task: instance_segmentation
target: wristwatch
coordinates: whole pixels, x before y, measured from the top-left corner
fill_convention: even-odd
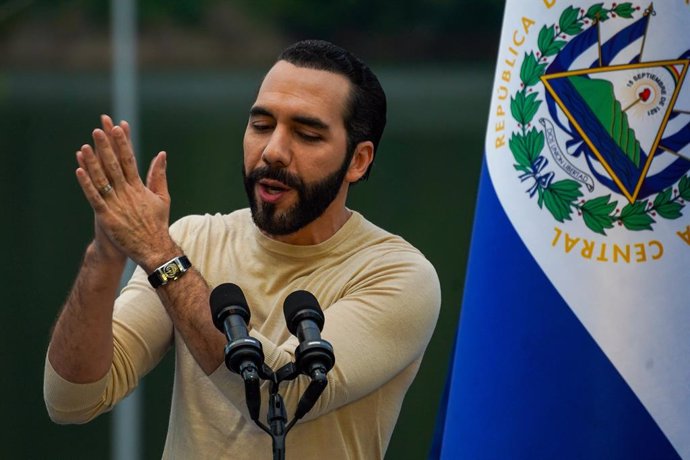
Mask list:
[[[148,277],[148,280],[154,289],[164,285],[171,281],[179,279],[192,266],[191,263],[187,257],[183,255],[172,259],[154,270]]]

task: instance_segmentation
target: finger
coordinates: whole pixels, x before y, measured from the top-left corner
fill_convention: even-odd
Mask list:
[[[96,214],[107,211],[107,205],[100,193],[96,188],[92,180],[87,171],[80,167],[76,171],[76,177],[88,202],[89,202]]]
[[[100,118],[102,129],[105,133],[108,139],[108,141],[112,143],[112,130],[114,126],[114,124],[111,117],[105,114],[101,114]]]
[[[92,134],[93,139],[95,144],[96,152],[105,173],[114,187],[116,188],[122,185],[125,181],[125,179],[119,159],[114,150],[105,132],[100,129],[95,129]]]
[[[131,130],[130,126],[128,122],[124,120],[120,121],[119,126],[122,128],[126,135],[127,139],[130,144],[131,147],[132,145],[131,134]]]
[[[116,151],[117,156],[117,148],[114,142],[112,135],[112,130],[114,126],[113,122],[111,117],[105,114],[101,114],[100,118],[102,129],[106,135],[108,140],[110,143],[112,148]]]
[[[161,150],[152,161],[147,176],[147,187],[156,194],[164,198],[169,198],[166,170],[167,164],[167,153]]]
[[[85,170],[87,170],[86,164],[84,160],[82,151],[80,150],[76,152],[75,156],[79,166],[80,167]]]
[[[103,131],[105,132],[112,147],[116,150],[118,146],[114,145],[113,135],[112,131],[115,126],[110,116],[103,114],[101,117],[101,122]],[[129,142],[129,136],[128,132],[126,132],[128,140]],[[120,122],[119,126],[121,127],[123,122]],[[130,146],[131,148],[131,141]]]
[[[134,151],[134,148],[133,143],[131,137],[131,128],[128,122],[124,120],[121,120],[118,125],[124,131],[131,150]]]
[[[91,147],[87,144],[81,147],[83,148],[76,153],[77,161],[80,167],[88,176],[94,187],[98,190],[102,190],[110,183],[102,168],[101,163]],[[108,194],[116,192],[112,189]]]
[[[131,184],[141,183],[136,162],[136,159],[130,143],[124,130],[121,126],[115,126],[111,131],[113,141],[117,148],[116,149],[117,154],[125,179]]]
[[[102,127],[105,133],[109,135],[114,125],[112,120],[111,117],[103,113],[100,117]]]
[[[119,144],[115,141],[113,133],[114,124],[111,117],[105,114],[101,114],[101,120],[102,128],[106,135],[110,144],[121,163],[122,163],[123,153],[123,149],[121,149]],[[129,138],[128,132],[126,133],[127,137],[127,142],[129,149],[133,150],[132,144]],[[124,170],[123,173],[127,179],[127,175]],[[120,122],[121,127],[123,122]]]

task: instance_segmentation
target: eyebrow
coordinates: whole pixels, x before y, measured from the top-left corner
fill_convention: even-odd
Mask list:
[[[329,130],[329,125],[320,119],[316,117],[307,116],[303,115],[296,115],[292,117],[291,116],[291,120],[299,124],[322,130]],[[250,110],[250,116],[265,116],[270,117],[275,119],[276,117],[267,109],[261,106],[253,106]]]

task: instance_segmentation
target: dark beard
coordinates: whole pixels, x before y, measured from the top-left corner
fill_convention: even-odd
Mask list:
[[[318,182],[306,184],[299,177],[288,172],[283,168],[259,167],[254,169],[248,176],[243,166],[243,174],[244,184],[251,210],[254,223],[265,233],[278,236],[292,234],[303,228],[321,216],[337,195],[346,175],[351,158],[350,154],[346,156],[345,160],[340,168]],[[255,194],[255,186],[258,181],[265,178],[280,181],[296,191],[298,195],[298,200],[294,205],[281,214],[277,214],[275,203],[264,203],[258,204]]]

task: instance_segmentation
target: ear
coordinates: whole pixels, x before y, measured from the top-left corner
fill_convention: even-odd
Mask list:
[[[345,178],[346,182],[351,183],[357,182],[366,172],[374,157],[374,147],[372,141],[364,141],[357,144],[347,172]]]

